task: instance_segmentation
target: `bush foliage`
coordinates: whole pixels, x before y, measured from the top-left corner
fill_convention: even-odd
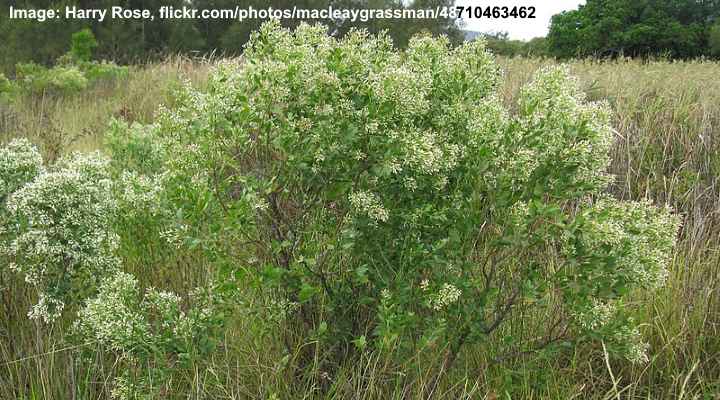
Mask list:
[[[225,64],[214,74],[206,92],[188,90],[178,108],[160,115],[157,132],[170,143],[171,164],[189,180],[210,188],[213,200],[233,222],[254,262],[243,267],[249,279],[290,305],[288,330],[301,341],[320,336],[323,350],[306,358],[323,357],[331,364],[354,353],[354,343],[369,343],[374,348],[396,351],[400,358],[442,346],[451,364],[464,344],[485,341],[520,309],[544,310],[558,319],[540,344],[509,340],[508,350],[527,349],[583,338],[603,339],[620,355],[640,361],[645,353],[630,319],[625,317],[623,299],[635,289],[651,289],[662,282],[679,221],[667,211],[644,203],[622,203],[601,196],[611,177],[605,173],[612,136],[607,105],[587,102],[563,67],[542,70],[521,93],[516,116],[505,110],[497,96],[500,72],[480,41],[452,48],[446,40],[420,36],[412,39],[406,52],[395,52],[388,37],[353,32],[340,41],[327,36],[323,28],[302,25],[294,33],[269,23],[251,38],[242,65]],[[601,326],[586,321],[601,310],[605,310]]]
[[[70,51],[56,60],[56,65],[50,68],[33,62],[23,63],[17,63],[15,67],[15,80],[9,81],[4,75],[0,76],[0,99],[4,96],[11,100],[13,95],[21,94],[32,95],[65,95],[77,93],[98,82],[117,79],[125,77],[129,69],[106,61],[99,62],[91,60],[92,50],[97,44],[91,30],[85,29],[73,34]]]
[[[43,171],[37,157],[16,143],[0,153],[3,158],[24,160],[1,172],[9,197],[4,206],[13,228],[4,234],[4,254],[38,291],[39,303],[31,314],[52,322],[66,304],[82,303],[75,326],[79,337],[106,347],[127,372],[116,380],[116,397],[132,398],[183,375],[173,370],[210,356],[213,341],[231,310],[260,315],[267,328],[280,335],[296,378],[317,378],[309,374],[329,374],[367,352],[386,355],[402,364],[417,362],[426,354],[441,354],[443,362],[433,372],[438,378],[455,364],[468,344],[484,345],[497,335],[505,337],[495,356],[557,349],[586,342],[602,342],[610,354],[636,362],[646,361],[648,346],[630,315],[629,296],[663,285],[680,220],[669,209],[642,202],[622,202],[604,194],[613,177],[606,172],[613,136],[607,104],[588,102],[564,67],[543,68],[522,90],[513,113],[504,106],[499,95],[501,72],[481,40],[453,48],[447,39],[416,35],[404,51],[397,51],[388,37],[354,30],[341,39],[330,37],[322,26],[301,25],[293,32],[272,22],[253,34],[242,62],[223,62],[212,75],[205,91],[184,87],[172,109],[162,109],[154,125],[114,123],[107,140],[113,159],[75,155]],[[167,242],[164,252],[189,252],[211,267],[220,281],[205,296],[182,297],[153,287],[144,291],[116,257],[117,248],[145,240],[152,234]],[[515,335],[507,325],[530,314],[547,316],[547,323],[534,327],[531,335]],[[241,292],[262,300],[237,303]]]

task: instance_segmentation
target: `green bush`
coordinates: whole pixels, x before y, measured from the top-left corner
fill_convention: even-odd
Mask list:
[[[74,66],[59,66],[49,69],[33,63],[19,64],[16,67],[16,77],[19,88],[26,93],[32,95],[39,95],[43,93],[52,94],[67,94],[80,92],[88,86],[88,81],[80,69]]]
[[[88,299],[79,313],[73,328],[74,334],[85,343],[91,342],[104,349],[116,357],[119,376],[115,378],[111,397],[120,400],[163,398],[158,395],[162,386],[170,382],[177,385],[190,370],[206,360],[215,347],[216,333],[223,323],[221,311],[222,299],[211,292],[203,289],[195,289],[188,299],[183,299],[174,293],[150,288],[142,294],[137,279],[132,275],[121,272],[106,278],[100,285],[97,296]]]
[[[104,60],[100,62],[83,62],[78,64],[81,70],[90,83],[94,82],[109,81],[126,78],[129,72],[128,66],[119,66],[111,62],[105,61]]]
[[[69,53],[73,58],[75,60],[79,62],[87,62],[91,60],[93,48],[97,48],[98,44],[92,32],[89,28],[86,28],[77,32],[73,33],[71,40],[71,47]]]
[[[115,171],[131,171],[143,174],[154,174],[161,173],[166,157],[160,138],[155,134],[153,126],[145,126],[138,124],[129,125],[121,120],[112,120],[105,135],[105,144],[110,153],[113,166]]]
[[[405,52],[396,52],[389,38],[354,31],[340,41],[327,35],[322,27],[301,26],[294,33],[269,22],[251,38],[242,64],[223,63],[212,77],[206,93],[187,89],[176,109],[161,113],[155,132],[169,143],[168,190],[193,195],[178,195],[176,203],[197,233],[224,215],[222,230],[205,230],[228,240],[237,237],[235,253],[249,254],[241,270],[247,280],[286,306],[286,323],[281,326],[289,352],[299,351],[298,368],[315,361],[324,369],[366,349],[391,352],[401,360],[442,349],[447,370],[467,343],[484,343],[510,322],[529,313],[551,317],[536,341],[507,335],[503,351],[527,351],[586,340],[604,340],[612,354],[642,362],[646,350],[622,300],[637,290],[650,290],[663,283],[679,220],[667,210],[644,203],[623,203],[601,195],[612,177],[605,173],[612,136],[607,105],[587,102],[565,68],[542,69],[520,95],[515,116],[504,109],[499,94],[500,71],[480,40],[453,49],[445,38],[415,37]]]
[[[50,68],[31,63],[25,64],[17,64],[16,69],[16,85],[23,92],[30,95],[40,95],[44,93],[51,95],[68,95],[79,92],[94,84],[104,81],[110,81],[126,77],[128,73],[128,68],[104,61],[98,62],[62,63]]]
[[[15,85],[7,78],[4,74],[0,73],[0,102],[9,102],[12,98],[16,89]]]
[[[710,54],[716,57],[720,57],[720,22],[716,22],[709,30],[709,36]]]
[[[90,60],[92,48],[97,45],[91,31],[85,29],[74,34],[70,52],[58,59],[55,66],[49,68],[33,63],[17,63],[16,68],[16,81],[12,83],[7,81],[4,76],[0,77],[0,97],[6,92],[19,91],[28,95],[70,95],[81,91],[94,84],[104,81],[111,81],[124,78],[128,75],[129,68],[105,61],[99,62]]]

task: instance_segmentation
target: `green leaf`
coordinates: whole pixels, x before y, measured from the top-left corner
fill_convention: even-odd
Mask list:
[[[367,343],[365,335],[363,335],[358,338],[351,341],[355,346],[357,348],[362,351],[363,350],[366,348]]]
[[[361,266],[355,269],[355,279],[357,283],[362,284],[366,284],[370,281],[367,275],[368,270],[367,266]]]
[[[319,289],[305,282],[303,282],[300,291],[298,295],[298,298],[300,302],[306,302],[313,298],[319,291]]]

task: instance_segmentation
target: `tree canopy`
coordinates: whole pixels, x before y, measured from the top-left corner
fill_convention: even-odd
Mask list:
[[[711,55],[710,36],[712,25],[720,14],[720,0],[589,0],[577,10],[563,12],[553,17],[548,38],[548,44],[551,54],[560,57],[607,56],[619,55],[636,56],[649,56],[658,55],[673,58],[690,58]]]

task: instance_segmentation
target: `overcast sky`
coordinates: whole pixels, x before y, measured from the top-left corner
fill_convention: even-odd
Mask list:
[[[545,36],[548,31],[550,20],[553,15],[561,12],[567,10],[577,9],[578,5],[585,3],[585,0],[493,0],[489,1],[475,0],[456,0],[456,4],[460,6],[505,6],[511,7],[518,6],[534,6],[536,9],[536,19],[530,19],[513,18],[503,19],[490,19],[486,18],[474,19],[463,18],[465,22],[464,29],[469,30],[483,32],[496,32],[501,31],[508,32],[511,39],[515,39],[528,40],[534,37]]]

